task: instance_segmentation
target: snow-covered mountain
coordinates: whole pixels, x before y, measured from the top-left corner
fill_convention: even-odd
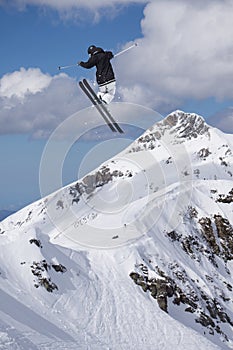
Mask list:
[[[233,135],[227,135],[207,125],[201,116],[176,111],[149,129],[126,149],[80,180],[36,202],[0,222],[0,306],[0,349],[153,349],[160,350],[233,349],[233,278]]]

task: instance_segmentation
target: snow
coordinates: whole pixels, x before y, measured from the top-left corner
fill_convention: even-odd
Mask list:
[[[0,349],[97,349],[121,349],[196,350],[233,349],[232,325],[216,320],[227,337],[195,321],[205,307],[204,299],[197,301],[198,308],[194,313],[186,312],[187,304],[176,305],[168,297],[168,313],[164,312],[149,291],[143,291],[129,276],[131,272],[137,272],[147,280],[162,279],[161,271],[176,282],[179,287],[190,295],[205,295],[220,302],[229,316],[233,319],[232,291],[231,293],[233,266],[231,261],[225,262],[216,255],[217,267],[209,260],[207,243],[200,233],[199,219],[209,217],[214,220],[214,215],[221,215],[232,224],[233,220],[232,205],[217,201],[221,194],[227,195],[233,187],[232,135],[226,135],[202,123],[202,118],[193,114],[184,116],[181,111],[175,111],[171,118],[156,124],[122,152],[79,181],[79,186],[75,183],[61,189],[17,212],[0,223]],[[184,241],[191,236],[198,240],[189,256],[182,248],[180,241],[171,239],[169,235],[172,231],[177,232]],[[51,283],[52,291],[46,290],[45,279]],[[189,119],[194,122],[190,130],[187,123]],[[160,134],[159,138],[153,139],[153,133]],[[99,186],[93,187],[93,180]],[[80,196],[80,188],[85,190]],[[196,212],[190,212],[194,207]]]

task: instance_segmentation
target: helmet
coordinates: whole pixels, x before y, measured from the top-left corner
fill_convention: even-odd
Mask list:
[[[88,51],[88,54],[93,54],[96,49],[96,46],[95,45],[91,45],[91,47],[90,45],[87,51]]]

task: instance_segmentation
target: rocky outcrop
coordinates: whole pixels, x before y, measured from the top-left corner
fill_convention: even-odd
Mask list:
[[[190,266],[194,267],[208,264],[208,259],[212,265],[211,273],[202,277],[199,282],[199,276],[190,274],[176,261],[171,262],[166,269],[162,262],[158,267],[158,259],[145,259],[145,252],[143,255],[143,263],[135,265],[134,269],[130,274],[131,279],[146,293],[150,294],[152,298],[156,300],[160,309],[169,314],[174,315],[174,307],[180,308],[181,312],[189,313],[194,323],[206,328],[205,332],[211,335],[218,334],[222,340],[227,341],[233,325],[231,309],[226,306],[232,301],[229,293],[233,292],[233,286],[228,282],[224,276],[231,275],[231,271],[228,267],[228,263],[233,259],[233,229],[232,225],[227,218],[217,213],[210,216],[201,216],[197,209],[190,205],[181,217],[186,229],[182,229],[182,225],[173,230],[164,233],[164,239],[168,239],[178,251],[181,249],[187,257],[183,261],[190,259]],[[218,195],[217,190],[211,190],[212,199],[228,204],[229,199],[232,194],[232,190],[226,195]],[[211,285],[212,294],[209,292],[208,285]]]
[[[225,262],[226,262],[233,259],[233,228],[229,221],[225,218],[218,214],[219,215],[214,215],[214,220],[217,231],[217,234],[220,240],[220,243],[222,250],[221,254],[220,254],[223,258]]]
[[[175,111],[166,117],[163,123],[164,125],[168,125],[172,129],[172,133],[176,133],[178,138],[183,139],[188,139],[197,138],[199,135],[208,134],[208,132],[209,128],[205,122],[205,121],[201,116],[191,113],[185,113],[181,111]]]
[[[201,116],[191,113],[185,113],[181,111],[175,111],[167,116],[166,118],[159,122],[155,124],[153,128],[147,131],[134,142],[133,147],[129,148],[129,153],[141,151],[146,150],[152,150],[157,147],[160,147],[160,142],[165,134],[168,133],[174,136],[173,143],[181,143],[186,141],[184,140],[189,140],[194,139],[201,135],[205,135],[209,138],[209,127]],[[200,157],[208,156],[212,152],[202,149],[204,150],[200,150]]]
[[[209,149],[210,148],[204,148],[200,149],[197,153],[199,157],[200,158],[204,160],[208,157],[211,153]]]
[[[42,248],[42,245],[40,240],[33,238],[29,240],[30,245],[31,244],[35,244],[37,247]]]
[[[90,196],[95,190],[107,184],[112,181],[113,181],[114,178],[131,177],[132,177],[132,172],[129,170],[124,173],[123,172],[119,170],[115,170],[111,171],[111,169],[107,166],[102,166],[99,170],[92,174],[85,176],[82,180],[78,182],[73,186],[72,185],[69,189],[70,194],[72,197],[72,203],[78,203],[82,195]],[[61,206],[61,203],[58,205]]]
[[[202,217],[197,220],[197,211],[193,208],[189,208],[189,212],[186,216],[186,220],[189,216],[189,220],[193,220],[195,229],[191,233],[182,234],[175,230],[165,233],[170,240],[174,242],[178,242],[183,250],[193,259],[200,261],[201,257],[200,253],[207,257],[216,267],[217,265],[216,258],[217,256],[223,259],[224,263],[233,259],[233,228],[231,223],[227,219],[222,217],[220,214],[216,214],[212,217]]]
[[[148,278],[148,267],[142,263],[142,264],[135,266],[136,270],[141,270],[141,273],[134,271],[129,274],[129,275],[136,285],[142,288],[145,293],[150,293],[151,297],[156,300],[160,309],[167,313],[168,313],[172,303],[178,307],[182,304],[185,306],[185,312],[193,314],[196,323],[198,323],[207,328],[208,332],[213,335],[216,333],[220,334],[225,340],[228,340],[227,336],[224,331],[224,324],[228,324],[229,326],[233,326],[233,322],[221,304],[216,298],[212,298],[203,290],[199,287],[196,289],[194,281],[190,280],[184,270],[176,264],[170,266],[171,273],[173,274],[173,279],[169,276],[157,266],[153,270],[161,277],[155,278]],[[178,283],[179,280],[180,285]]]
[[[233,202],[233,188],[232,188],[227,195],[223,194],[220,194],[216,201],[222,203],[224,203],[229,204]]]
[[[201,230],[202,234],[208,245],[212,253],[215,254],[219,255],[220,254],[220,250],[219,246],[216,241],[216,239],[212,225],[211,219],[207,217],[204,217],[199,220],[199,224],[201,225]]]
[[[167,312],[168,305],[167,302],[167,298],[173,296],[175,288],[174,287],[174,282],[170,279],[168,277],[155,279],[157,278],[155,278],[149,279],[135,272],[131,272],[129,276],[133,279],[134,282],[142,288],[144,292],[145,292],[149,291],[152,297],[157,300],[159,306],[163,311]]]
[[[37,288],[41,286],[45,288],[48,292],[53,292],[56,288],[58,291],[58,286],[54,283],[48,275],[49,270],[52,268],[57,272],[61,272],[62,273],[66,272],[66,267],[61,264],[49,264],[44,258],[43,260],[38,262],[34,261],[32,265],[31,266],[31,271],[35,278],[34,283],[35,281],[34,286]]]

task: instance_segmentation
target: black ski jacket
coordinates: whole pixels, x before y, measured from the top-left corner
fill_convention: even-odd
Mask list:
[[[84,68],[85,68],[89,69],[95,66],[96,66],[96,80],[99,86],[101,86],[111,82],[115,81],[115,77],[113,69],[110,60],[114,57],[111,51],[104,51],[104,50],[100,48],[96,48],[96,49],[87,62],[82,61],[78,64]]]

